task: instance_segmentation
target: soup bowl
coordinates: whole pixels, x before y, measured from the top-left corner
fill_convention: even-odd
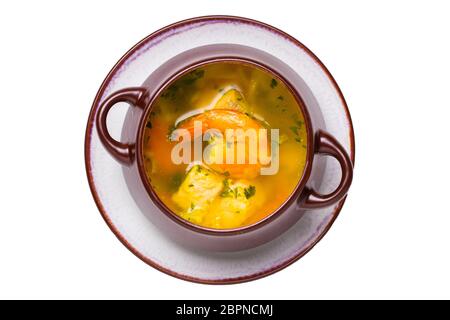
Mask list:
[[[336,205],[347,193],[352,181],[353,164],[345,150],[334,137],[324,130],[323,119],[316,101],[301,77],[280,59],[256,48],[233,44],[216,44],[198,47],[179,54],[164,63],[147,77],[141,86],[121,89],[108,96],[94,115],[100,140],[106,149],[122,166],[125,179],[131,194],[143,213],[166,235],[182,245],[201,250],[218,251],[237,251],[252,248],[270,241],[283,233],[297,222],[306,210]],[[204,227],[187,221],[170,210],[158,196],[149,181],[144,168],[143,143],[144,132],[155,101],[165,89],[182,76],[204,65],[221,62],[243,63],[262,69],[272,74],[282,81],[292,93],[304,117],[307,135],[306,152],[306,161],[302,176],[294,190],[280,207],[264,218],[250,225],[231,229],[216,229]],[[315,190],[323,178],[324,166],[322,155],[334,157],[339,163],[341,168],[341,180],[333,192],[322,194]],[[112,107],[121,102],[131,105],[125,117],[120,141],[114,139],[107,130],[107,116]]]

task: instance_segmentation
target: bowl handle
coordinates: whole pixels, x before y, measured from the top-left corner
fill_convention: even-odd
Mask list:
[[[334,157],[340,164],[342,174],[339,186],[331,193],[324,195],[317,192],[313,189],[306,187],[303,196],[299,201],[299,207],[307,209],[312,209],[326,207],[334,204],[346,196],[352,181],[353,173],[353,164],[344,148],[335,138],[325,131],[319,130],[316,134],[315,153]]]
[[[126,165],[130,165],[133,160],[135,143],[128,144],[120,142],[114,139],[110,134],[107,127],[107,117],[110,110],[116,103],[121,102],[129,103],[132,107],[138,107],[142,108],[140,101],[145,91],[145,88],[137,87],[132,87],[119,90],[107,97],[97,110],[96,119],[96,124],[97,130],[100,140],[108,152],[119,162]]]

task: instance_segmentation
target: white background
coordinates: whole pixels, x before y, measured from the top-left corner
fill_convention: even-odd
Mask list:
[[[448,1],[233,1],[84,1],[70,2],[44,1],[0,2],[0,132],[1,136],[0,211],[0,298],[94,298],[265,299],[290,298],[450,298],[450,171],[450,96],[450,9]],[[130,253],[111,233],[98,212],[89,190],[84,168],[84,132],[92,101],[102,81],[117,60],[134,44],[153,31],[178,20],[206,14],[227,14],[244,16],[267,22],[293,35],[316,53],[334,75],[346,98],[354,121],[356,140],[356,164],[354,182],[342,213],[326,237],[304,258],[281,272],[260,280],[239,285],[211,286],[188,283],[153,270]]]

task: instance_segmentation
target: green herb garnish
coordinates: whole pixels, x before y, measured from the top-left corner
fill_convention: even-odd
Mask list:
[[[167,88],[161,95],[162,98],[169,99],[174,99],[179,88],[176,84],[173,84]]]
[[[169,141],[173,141],[174,137],[173,138],[173,133],[176,129],[175,125],[171,125],[170,127],[169,125],[167,137]]]
[[[278,82],[274,79],[272,78],[270,85],[273,90],[278,84]]]
[[[177,190],[181,184],[183,180],[184,176],[184,173],[180,172],[177,172],[171,177],[170,182],[170,188],[173,190]]]
[[[223,190],[220,195],[222,197],[228,197],[233,195],[233,191],[230,187],[229,182],[230,184],[230,179],[227,178],[223,180]]]
[[[178,80],[176,81],[165,90],[161,95],[161,97],[167,99],[171,99],[173,100],[178,97],[178,93],[182,91],[183,91],[184,87],[193,85],[196,81],[204,76],[205,71],[203,70],[193,70]],[[175,110],[177,109],[176,107]]]
[[[147,128],[152,129],[152,125],[151,121],[148,121],[146,125]]]
[[[244,194],[246,198],[247,199],[248,199],[253,196],[255,195],[256,191],[256,187],[252,185],[248,186],[250,187],[244,189]]]
[[[184,83],[182,84],[191,85],[194,83],[199,79],[203,77],[205,72],[204,70],[196,70],[192,71],[186,75],[181,79],[180,80]]]
[[[290,129],[294,134],[298,136],[299,134],[298,129],[299,131],[299,128],[295,126],[291,126],[293,127],[290,127]]]

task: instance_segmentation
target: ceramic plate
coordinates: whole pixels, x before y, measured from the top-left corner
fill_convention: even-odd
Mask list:
[[[214,284],[243,282],[266,276],[282,269],[305,255],[326,233],[338,215],[343,205],[344,199],[338,205],[324,209],[307,211],[301,220],[280,237],[262,246],[253,249],[231,253],[211,253],[192,250],[173,242],[158,230],[152,224],[138,208],[129,192],[123,176],[121,166],[107,152],[98,138],[92,111],[96,109],[109,94],[122,88],[141,85],[151,72],[167,60],[186,50],[199,46],[220,43],[240,44],[255,47],[277,57],[289,65],[306,83],[317,100],[324,118],[326,128],[346,149],[354,162],[354,135],[349,112],[341,92],[331,75],[314,54],[294,38],[275,28],[259,22],[243,18],[219,16],[210,16],[191,19],[173,24],[152,34],[133,47],[114,67],[108,75],[100,88],[93,104],[87,127],[85,146],[85,158],[89,184],[96,203],[107,224],[122,243],[138,257],[151,266],[170,275],[189,281]],[[340,181],[340,168],[336,161],[326,158],[326,167],[323,180],[318,189],[322,192],[331,191]],[[114,108],[121,111],[109,113],[108,126],[113,136],[120,137],[126,108]]]

